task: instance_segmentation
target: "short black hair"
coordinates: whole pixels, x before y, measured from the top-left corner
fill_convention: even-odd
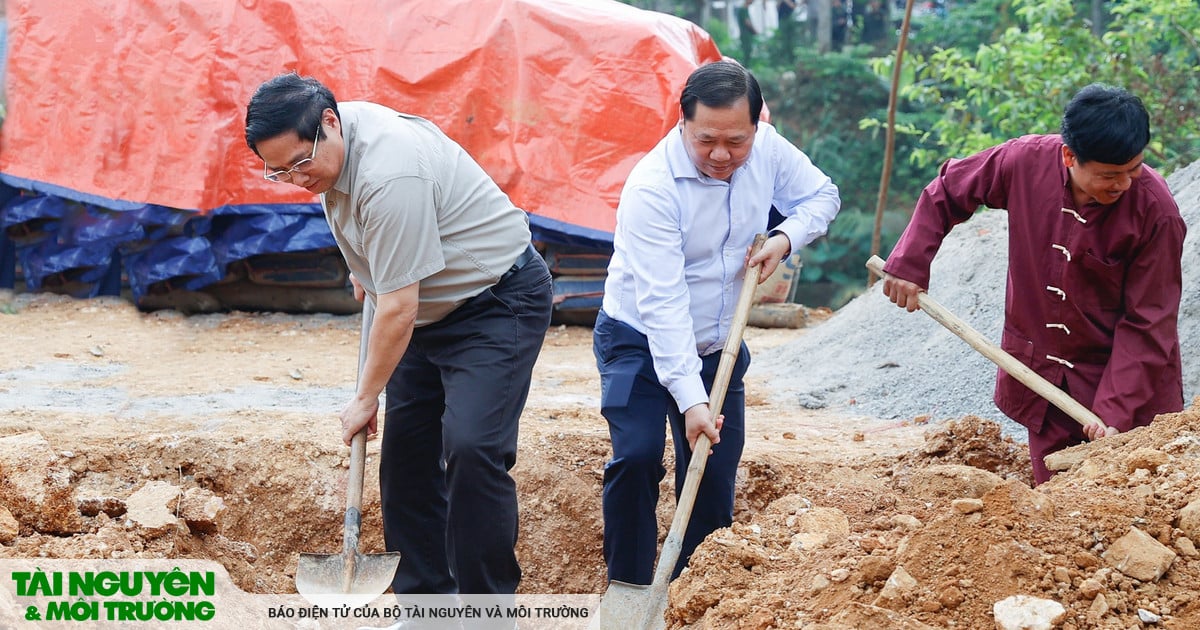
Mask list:
[[[1143,152],[1150,140],[1149,115],[1142,101],[1122,88],[1098,83],[1093,83],[1080,90],[1072,99],[1066,108],[1061,122],[1061,134],[1063,141],[1073,152],[1080,163],[1095,162],[1118,165],[1127,163]]]
[[[734,61],[723,60],[704,65],[696,69],[688,78],[681,95],[680,104],[684,118],[689,121],[693,120],[698,102],[710,108],[727,108],[743,97],[748,99],[751,122],[756,125],[759,119],[763,105],[763,98],[759,84],[751,72]]]
[[[332,109],[340,120],[335,97],[331,90],[314,78],[301,76],[294,72],[276,76],[260,85],[248,103],[245,124],[245,139],[248,146],[258,155],[257,143],[294,130],[302,140],[315,140],[320,128],[321,113],[326,109]]]

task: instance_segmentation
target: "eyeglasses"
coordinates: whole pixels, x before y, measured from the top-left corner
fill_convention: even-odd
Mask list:
[[[316,151],[320,133],[320,125],[319,125],[314,138],[313,148],[310,157],[299,160],[288,169],[271,172],[267,172],[267,167],[264,161],[264,178],[270,181],[284,183],[290,183],[292,180],[292,173],[297,172],[303,174],[311,167]]]

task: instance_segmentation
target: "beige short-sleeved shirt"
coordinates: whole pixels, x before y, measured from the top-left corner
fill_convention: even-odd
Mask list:
[[[439,321],[468,299],[494,284],[531,242],[527,213],[516,207],[468,153],[431,122],[372,103],[346,102],[338,105],[346,151],[342,173],[332,189],[320,196],[327,220],[351,272],[371,295],[389,293],[420,281],[417,327]]]

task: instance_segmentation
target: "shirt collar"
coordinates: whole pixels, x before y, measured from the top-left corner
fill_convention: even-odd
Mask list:
[[[713,182],[724,181],[709,177],[700,172],[688,153],[682,137],[682,129],[681,125],[676,125],[668,135],[666,141],[666,158],[669,169],[676,179],[690,179],[705,182]],[[766,124],[761,122],[755,133],[755,143],[751,150],[750,156],[744,164],[733,172],[733,178],[752,164],[758,151],[761,138],[761,125]]]
[[[349,195],[351,186],[350,165],[354,133],[356,127],[357,119],[352,111],[345,111],[353,108],[339,107],[343,148],[343,161],[340,174],[333,186],[334,190],[344,195]]]
[[[666,145],[666,156],[669,169],[676,179],[701,179],[702,175],[688,154],[682,138],[682,126],[676,125],[668,135]]]

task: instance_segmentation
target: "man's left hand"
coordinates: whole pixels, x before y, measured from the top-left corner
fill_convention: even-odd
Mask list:
[[[1109,426],[1105,426],[1099,423],[1091,423],[1084,426],[1083,430],[1088,439],[1093,441],[1104,437],[1113,436],[1118,434],[1119,430],[1114,427]]]
[[[753,256],[748,256],[746,262],[747,269],[762,262],[762,267],[759,277],[759,284],[765,282],[773,273],[782,261],[791,255],[792,251],[790,240],[785,234],[777,233],[766,240],[759,252]]]
[[[365,289],[352,272],[348,277],[352,284],[354,297],[356,301],[363,302],[365,297]]]

